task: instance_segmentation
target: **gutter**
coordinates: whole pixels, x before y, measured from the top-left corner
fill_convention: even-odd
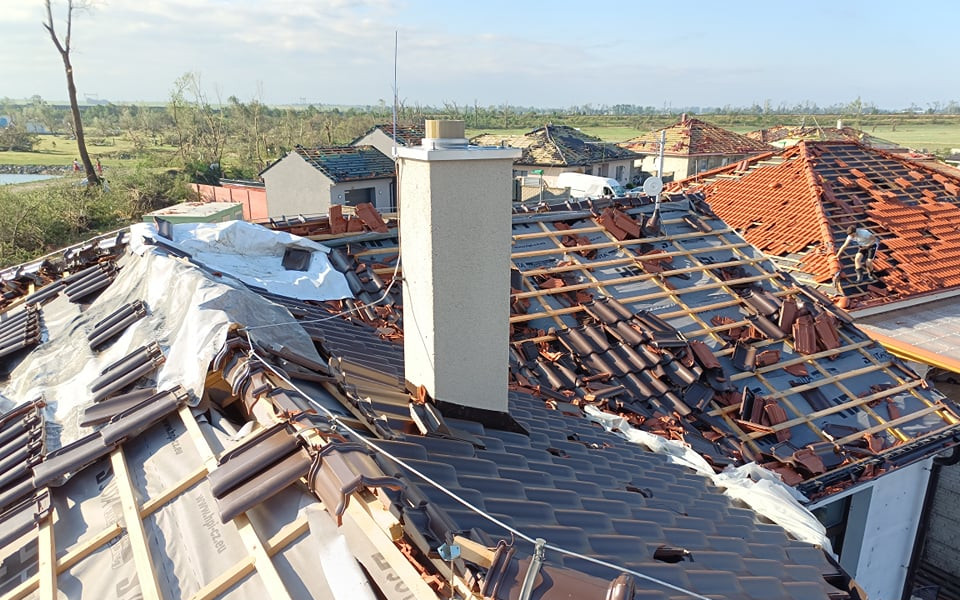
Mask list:
[[[871,338],[878,342],[885,348],[900,358],[926,364],[955,373],[960,373],[960,360],[946,355],[933,352],[875,331],[867,325],[863,328]]]

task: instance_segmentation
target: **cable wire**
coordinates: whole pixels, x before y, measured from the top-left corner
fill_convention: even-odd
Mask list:
[[[358,441],[391,460],[473,512],[517,537],[532,544],[536,544],[536,539],[505,523],[464,499],[423,473],[408,464],[388,451],[378,446],[365,436],[361,435],[344,422],[336,415],[301,389],[263,357],[257,353],[248,333],[245,332],[250,349],[250,355],[257,359],[275,375],[324,413],[334,423],[350,434]],[[711,600],[691,590],[670,583],[625,567],[547,543],[544,547],[561,554],[580,559],[617,571],[624,572],[663,587],[686,594],[697,600]]]

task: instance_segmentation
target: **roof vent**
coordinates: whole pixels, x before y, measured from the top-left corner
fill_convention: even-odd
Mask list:
[[[422,141],[422,146],[426,148],[436,149],[449,148],[466,148],[468,145],[468,141],[465,136],[465,122],[462,120],[425,120],[425,136]]]

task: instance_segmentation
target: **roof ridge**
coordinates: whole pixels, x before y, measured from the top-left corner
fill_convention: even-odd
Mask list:
[[[822,242],[829,250],[828,261],[834,273],[839,273],[842,267],[839,259],[836,255],[837,248],[834,240],[829,220],[823,207],[822,197],[823,193],[823,185],[819,180],[819,176],[815,171],[812,156],[806,142],[801,142],[798,146],[803,169],[807,177],[812,195],[813,206],[821,234]]]

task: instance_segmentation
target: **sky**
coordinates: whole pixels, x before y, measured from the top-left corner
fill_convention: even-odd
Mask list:
[[[398,36],[398,97],[408,105],[554,106],[634,104],[654,107],[788,105],[809,102],[824,106],[860,99],[883,108],[896,109],[960,99],[955,46],[960,4],[954,1],[909,2],[884,0],[723,1],[649,2],[633,0],[602,2],[476,0],[87,0],[93,7],[74,16],[72,57],[79,96],[112,101],[166,101],[179,76],[196,72],[210,98],[258,99],[269,104],[373,105],[393,102],[394,36]],[[0,97],[66,100],[63,63],[42,26],[43,0],[0,0]],[[66,0],[52,0],[57,31],[63,34]]]

